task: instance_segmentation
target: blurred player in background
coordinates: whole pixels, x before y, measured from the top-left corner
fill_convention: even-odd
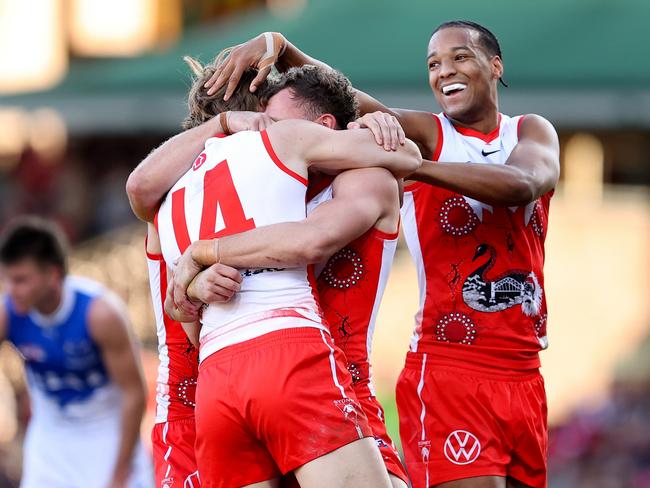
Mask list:
[[[546,485],[547,435],[545,394],[538,353],[546,347],[546,299],[543,289],[544,244],[550,199],[559,176],[559,146],[556,132],[549,122],[537,115],[509,117],[499,112],[497,86],[504,72],[499,42],[487,28],[469,21],[451,21],[438,26],[430,39],[427,54],[430,87],[443,110],[441,114],[387,108],[362,92],[357,92],[361,113],[384,111],[386,121],[398,120],[407,135],[417,143],[427,161],[411,178],[419,181],[406,187],[403,221],[406,239],[417,267],[420,289],[420,308],[410,349],[397,389],[401,439],[413,487],[538,487]],[[262,35],[235,48],[208,84],[210,92],[227,85],[226,99],[242,71],[250,66],[262,68],[251,89],[268,74],[269,47]],[[323,65],[283,39],[270,56],[280,70],[307,64]],[[356,124],[374,126],[381,142],[391,148],[402,141],[402,135],[380,119],[364,116]]]
[[[42,219],[32,217],[18,219],[6,229],[0,239],[0,261],[6,294],[0,302],[0,339],[10,340],[25,360],[32,412],[25,439],[22,487],[99,488],[150,487],[153,482],[150,462],[138,440],[140,424],[145,406],[145,386],[137,351],[124,305],[116,296],[92,281],[67,275],[66,250],[58,229]]]

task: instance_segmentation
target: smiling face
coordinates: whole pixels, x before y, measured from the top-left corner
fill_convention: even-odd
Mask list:
[[[428,48],[427,60],[429,72],[429,83],[438,102],[445,113],[452,119],[464,124],[475,123],[497,110],[497,82],[503,72],[503,66],[500,58],[489,53],[481,43],[480,33],[473,29],[461,27],[448,27],[437,31],[431,38]]]

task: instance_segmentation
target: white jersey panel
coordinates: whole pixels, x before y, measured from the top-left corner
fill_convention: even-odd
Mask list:
[[[264,132],[241,132],[226,138],[212,138],[207,141],[203,154],[186,174],[172,188],[159,209],[158,227],[164,259],[168,263],[174,263],[181,253],[178,238],[178,211],[171,208],[175,192],[184,190],[184,212],[189,240],[193,242],[199,239],[204,203],[205,189],[214,183],[209,173],[225,162],[246,220],[252,220],[255,227],[290,221],[300,221],[306,217],[305,203],[306,181],[288,169],[277,159]],[[292,326],[311,326],[322,327],[319,309],[313,294],[306,267],[296,268],[242,269],[243,280],[241,291],[227,304],[210,305],[203,311],[200,355],[201,359],[223,347],[259,336],[254,322],[280,317],[286,312],[298,310],[300,325],[294,320]],[[215,234],[225,230],[224,235],[231,233],[225,227],[224,202],[217,202]],[[282,326],[272,326],[270,330],[276,330]]]

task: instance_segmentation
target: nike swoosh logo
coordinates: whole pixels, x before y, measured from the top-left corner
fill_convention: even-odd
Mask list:
[[[489,155],[493,154],[500,151],[500,149],[498,149],[493,151],[487,152],[484,150],[481,151],[482,155],[485,157]]]

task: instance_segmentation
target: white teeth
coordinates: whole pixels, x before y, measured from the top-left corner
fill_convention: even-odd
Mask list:
[[[464,90],[467,86],[467,85],[460,83],[455,83],[442,87],[442,91],[445,95],[451,92],[451,91],[460,90]]]

